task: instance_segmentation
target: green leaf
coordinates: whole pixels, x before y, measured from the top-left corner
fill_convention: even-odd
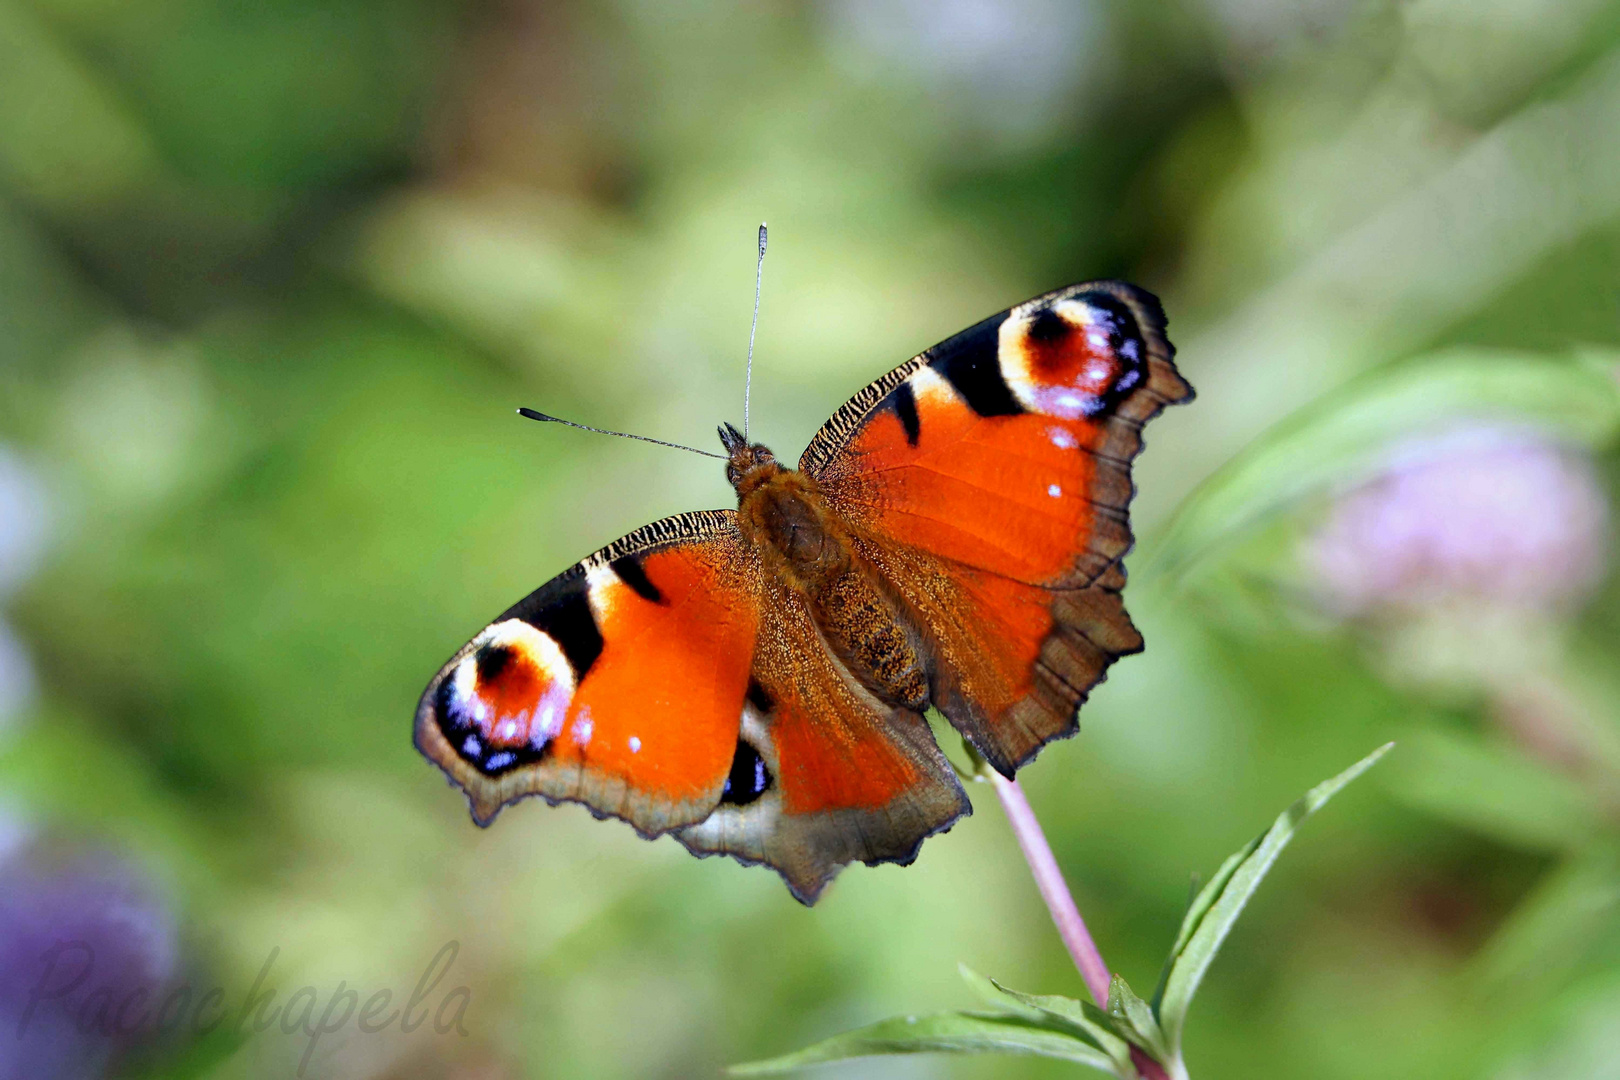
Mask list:
[[[1226,859],[1207,885],[1200,889],[1196,889],[1196,875],[1194,876],[1195,890],[1189,898],[1189,904],[1170,955],[1173,959],[1181,954],[1210,908],[1219,897],[1233,875],[1259,844],[1262,838],[1257,836],[1253,841]],[[1156,1010],[1162,997],[1165,982],[1171,969],[1167,962],[1154,998],[1154,1003]]]
[[[1152,1008],[1133,992],[1121,975],[1116,973],[1112,977],[1109,990],[1108,1015],[1114,1020],[1116,1031],[1149,1053],[1159,1062],[1168,1062],[1172,1056],[1163,1032]]]
[[[1228,860],[1193,901],[1167,964],[1154,1007],[1169,1055],[1179,1059],[1182,1033],[1190,1003],[1201,981],[1237,918],[1301,823],[1392,748],[1392,743],[1382,746],[1345,771],[1315,787],[1277,818],[1269,830]]]
[[[1489,419],[1537,425],[1592,447],[1610,443],[1620,431],[1620,382],[1613,377],[1614,355],[1564,356],[1477,349],[1455,349],[1373,371],[1301,410],[1268,431],[1208,479],[1182,503],[1146,570],[1178,575],[1314,491],[1354,482],[1380,465],[1392,444],[1414,433],[1468,420]]]
[[[958,962],[959,973],[971,989],[987,1004],[1008,1009],[1013,1013],[1031,1019],[1038,1019],[1044,1014],[1040,1008],[1021,999],[1026,996],[1007,990],[993,980],[979,973],[964,963]]]
[[[769,1075],[792,1071],[806,1066],[869,1056],[935,1052],[952,1053],[991,1053],[1045,1057],[1075,1062],[1115,1075],[1115,1063],[1104,1053],[1070,1031],[1022,1016],[950,1012],[925,1016],[890,1018],[831,1038],[782,1057],[731,1066],[727,1072],[737,1076]]]
[[[1058,995],[1032,995],[1009,989],[961,964],[959,969],[964,979],[987,1003],[1010,1009],[1016,1014],[1067,1026],[1083,1039],[1094,1044],[1114,1062],[1115,1070],[1122,1076],[1130,1076],[1129,1042],[1115,1030],[1113,1018],[1090,1003]]]

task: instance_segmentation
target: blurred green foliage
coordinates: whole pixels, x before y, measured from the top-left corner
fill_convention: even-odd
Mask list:
[[[1610,1],[978,0],[665,5],[641,0],[506,3],[0,0],[0,437],[51,492],[46,562],[5,604],[40,689],[0,735],[3,810],[51,836],[113,838],[169,887],[196,971],[239,1001],[274,948],[280,985],[409,989],[444,941],[461,943],[454,976],[473,989],[466,1035],[348,1032],[323,1042],[309,1075],[460,1078],[690,1076],[778,1053],[887,1015],[959,1006],[958,960],[1036,993],[1081,991],[992,798],[907,868],[851,869],[811,912],[765,871],[687,855],[571,808],[524,804],[486,832],[409,744],[415,696],[445,656],[503,607],[589,551],[657,516],[731,501],[722,474],[688,456],[522,423],[516,405],[704,446],[717,421],[738,418],[757,221],[772,224],[753,404],[755,429],[785,457],[869,378],[988,313],[1072,280],[1124,276],[1162,295],[1197,403],[1156,421],[1140,465],[1130,607],[1149,644],[1093,696],[1080,739],[1050,748],[1022,777],[1106,956],[1134,985],[1148,985],[1181,917],[1188,884],[1311,784],[1387,738],[1401,745],[1281,862],[1209,973],[1184,1040],[1193,1075],[1532,1079],[1612,1075],[1620,999],[1620,591],[1613,574],[1570,605],[1449,646],[1493,661],[1414,678],[1436,635],[1321,612],[1301,549],[1334,500],[1411,436],[1469,417],[1547,430],[1616,491],[1615,351],[1620,345],[1620,4]],[[306,1042],[277,1032],[158,1047],[128,1068],[151,1078],[290,1076]],[[930,1057],[845,1066],[845,1076],[1067,1076],[1058,1062]]]

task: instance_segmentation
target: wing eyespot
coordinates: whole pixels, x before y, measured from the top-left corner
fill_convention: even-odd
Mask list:
[[[434,699],[436,720],[446,741],[462,759],[488,777],[545,759],[566,717],[576,686],[569,660],[556,640],[522,620],[512,619],[492,625],[483,632],[459,662],[440,681]]]
[[[1127,396],[1145,380],[1146,346],[1139,323],[1127,305],[1107,291],[1093,290],[1049,302],[1031,311],[1010,315],[997,332],[1000,370],[1014,397],[1030,411],[1064,419],[1092,418],[1113,413]]]
[[[760,798],[774,785],[774,778],[763,757],[753,745],[741,737],[737,742],[734,757],[724,785],[720,801],[724,805],[747,806]]]

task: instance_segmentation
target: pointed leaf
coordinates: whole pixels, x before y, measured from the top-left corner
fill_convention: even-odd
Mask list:
[[[1011,990],[963,965],[959,965],[963,978],[989,1003],[1010,1009],[1015,1013],[1034,1019],[1040,1019],[1068,1027],[1080,1038],[1093,1044],[1108,1055],[1121,1075],[1129,1075],[1129,1043],[1115,1030],[1112,1018],[1095,1006],[1071,998],[1055,995],[1033,995]]]
[[[1171,1055],[1159,1023],[1151,1007],[1134,992],[1118,973],[1112,976],[1109,992],[1108,1014],[1114,1021],[1115,1030],[1162,1063],[1168,1061]]]
[[[1043,1015],[1040,1009],[1019,1000],[1020,995],[1006,990],[993,980],[979,973],[964,963],[959,962],[958,967],[959,973],[972,990],[987,1004],[1004,1009],[1028,1019],[1038,1019]]]
[[[1095,1042],[1111,1056],[1122,1061],[1129,1059],[1129,1042],[1112,1016],[1091,1003],[1056,995],[1032,995],[1006,989],[994,984],[1006,994],[1022,1004],[1037,1009],[1046,1018],[1073,1027]]]
[[[798,1051],[772,1059],[731,1066],[727,1071],[734,1076],[770,1075],[792,1071],[810,1065],[868,1056],[919,1053],[991,1053],[1045,1057],[1071,1061],[1115,1075],[1115,1065],[1106,1054],[1067,1031],[1018,1016],[952,1012],[916,1017],[895,1017],[835,1036]]]
[[[1181,1037],[1189,1005],[1203,977],[1242,910],[1302,822],[1391,749],[1390,742],[1341,773],[1315,787],[1278,817],[1269,830],[1225,863],[1220,871],[1197,897],[1189,911],[1157,1000],[1156,1012],[1170,1053],[1179,1058]]]

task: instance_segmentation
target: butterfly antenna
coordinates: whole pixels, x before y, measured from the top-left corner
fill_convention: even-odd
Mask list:
[[[763,262],[767,244],[767,224],[762,222],[758,230],[758,259],[756,267],[756,289],[752,322],[751,325],[745,381],[744,440],[748,439],[749,425],[749,409],[751,393],[751,376],[752,362],[759,312]]]
[[[536,421],[557,423],[582,430],[596,433],[639,440],[663,446],[687,451],[704,456],[724,460],[728,459],[723,455],[675,443],[634,434],[601,429],[562,419],[524,407],[517,410],[520,415]]]

